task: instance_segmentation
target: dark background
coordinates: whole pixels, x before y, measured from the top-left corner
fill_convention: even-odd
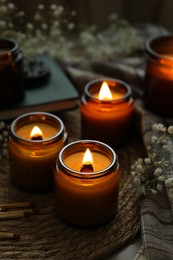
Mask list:
[[[90,24],[97,24],[101,28],[106,27],[107,19],[108,15],[112,13],[117,13],[120,17],[125,19],[132,23],[153,23],[164,27],[173,32],[173,0],[62,0],[58,1],[44,0],[27,1],[15,0],[14,2],[25,10],[27,10],[28,16],[28,20],[30,15],[36,7],[38,3],[42,3],[47,5],[53,2],[57,3],[61,2],[64,6],[69,7],[77,11],[77,21],[81,23]]]

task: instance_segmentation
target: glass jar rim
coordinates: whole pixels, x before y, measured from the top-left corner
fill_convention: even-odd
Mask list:
[[[57,139],[61,139],[64,134],[65,130],[64,124],[60,118],[50,113],[44,112],[32,112],[28,113],[21,115],[14,120],[11,125],[10,130],[11,135],[15,140],[19,141],[28,145],[34,145],[32,144],[39,145],[46,145],[51,143],[57,140]],[[41,140],[31,140],[23,138],[16,134],[15,129],[20,123],[20,126],[24,125],[27,123],[32,123],[33,117],[34,117],[39,120],[36,122],[41,122],[45,123],[46,121],[44,120],[49,119],[49,123],[52,119],[52,125],[53,123],[53,122],[58,123],[60,127],[58,133],[53,136],[49,138]],[[28,120],[23,123],[22,125],[22,122],[23,120]],[[42,121],[41,119],[42,117]]]
[[[160,60],[164,58],[165,60],[169,62],[169,61],[173,61],[173,50],[172,53],[172,57],[167,56],[166,53],[159,52],[159,47],[162,48],[160,47],[168,46],[168,44],[172,42],[173,45],[173,34],[168,34],[166,35],[156,36],[152,37],[146,41],[146,46],[145,44],[147,54],[149,55],[154,59],[158,59]]]
[[[108,145],[102,142],[94,140],[79,140],[70,143],[63,147],[59,153],[58,158],[56,163],[56,167],[62,168],[65,169],[65,173],[71,176],[78,178],[88,179],[89,178],[97,178],[105,175],[110,173],[108,171],[114,170],[114,168],[115,166],[117,171],[119,168],[118,158],[116,154],[112,148]],[[102,170],[93,172],[84,172],[76,171],[68,167],[63,161],[63,157],[66,152],[72,147],[74,148],[76,147],[77,148],[81,147],[81,148],[82,149],[77,151],[83,151],[82,145],[88,145],[87,148],[91,148],[93,145],[93,151],[98,151],[99,147],[101,147],[111,154],[112,160],[111,158],[111,163],[107,167]],[[102,149],[102,154],[107,154],[105,153],[107,152],[103,153],[103,151]]]
[[[132,95],[132,93],[131,89],[129,85],[123,81],[115,78],[111,78],[105,77],[106,78],[101,78],[92,80],[86,84],[85,89],[84,87],[84,92],[88,98],[90,98],[93,102],[106,104],[109,103],[113,104],[114,103],[120,103],[130,99]],[[126,93],[121,97],[116,99],[108,100],[100,100],[92,95],[89,90],[89,88],[92,88],[94,84],[101,83],[105,82],[103,81],[108,82],[113,82],[119,86],[120,86],[126,90]]]
[[[11,38],[2,37],[1,39],[0,37],[0,49],[2,48],[6,48],[2,50],[4,51],[0,53],[0,57],[3,56],[8,56],[9,51],[10,52],[14,55],[15,55],[19,48],[19,44],[15,39]]]

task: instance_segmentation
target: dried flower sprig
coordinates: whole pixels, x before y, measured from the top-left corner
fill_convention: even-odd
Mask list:
[[[152,147],[150,146],[147,147],[148,157],[142,158],[137,159],[131,167],[131,173],[134,179],[134,184],[141,195],[142,194],[147,195],[151,193],[155,194],[161,191],[165,185],[168,190],[170,199],[173,201],[173,169],[171,168],[173,161],[173,146],[173,127],[172,125],[166,128],[162,123],[158,123],[153,125],[154,134],[151,138],[151,143]],[[160,156],[158,148],[162,149],[163,157]],[[170,174],[166,174],[169,172]]]
[[[26,14],[25,11],[19,9],[13,2],[14,1],[9,2],[8,0],[0,0],[0,31],[1,37],[12,37],[16,39],[19,43],[26,58],[31,58],[40,54],[45,53],[49,53],[53,56],[60,56],[67,55],[71,49],[73,42],[66,39],[66,32],[74,29],[75,25],[73,22],[73,19],[76,14],[76,11],[70,11],[65,10],[63,6],[59,4],[51,4],[48,6],[39,3],[32,17],[31,15],[29,22],[26,18]]]
[[[116,13],[112,13],[108,18],[109,24],[105,31],[99,31],[97,26],[93,25],[89,27],[81,32],[80,37],[81,43],[85,50],[88,56],[97,58],[104,57],[110,58],[117,57],[117,55],[127,55],[132,52],[139,48],[139,46],[142,46],[142,41],[136,29],[130,25],[128,21],[124,19],[120,19]]]
[[[116,14],[112,14],[109,19],[110,19],[108,27],[105,31],[99,31],[97,27],[94,25],[80,29],[80,24],[76,25],[74,21],[77,14],[75,10],[69,10],[60,4],[46,4],[46,6],[40,3],[34,11],[34,13],[28,20],[25,11],[19,9],[12,0],[0,0],[0,33],[1,37],[11,37],[17,39],[26,58],[32,58],[40,54],[47,53],[56,58],[66,59],[76,61],[80,61],[85,58],[111,58],[120,54],[128,54],[141,46],[141,38],[136,29],[131,26],[127,21],[119,18]],[[75,37],[71,34],[77,26],[79,30],[75,30]]]

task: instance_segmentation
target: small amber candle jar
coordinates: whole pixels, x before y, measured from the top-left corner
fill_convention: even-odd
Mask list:
[[[131,130],[134,107],[131,89],[127,84],[122,81],[115,79],[109,79],[101,79],[90,81],[85,87],[84,92],[81,99],[81,110],[82,132],[82,139],[93,139],[105,142],[111,146],[114,147],[122,143],[127,139],[129,135]],[[112,98],[108,100],[100,100],[98,97],[103,82],[106,82],[112,94]]]
[[[12,104],[19,101],[23,98],[25,89],[24,88],[24,77],[22,67],[22,61],[23,59],[22,54],[20,50],[18,42],[12,39],[4,38],[0,38],[0,88],[1,92],[0,97],[0,105],[7,105]]]
[[[10,131],[9,144],[8,148],[9,152],[9,157],[11,172],[11,177],[15,184],[24,189],[32,191],[42,191],[49,190],[53,188],[53,169],[58,153],[63,146],[67,143],[67,133],[64,126],[62,121],[56,116],[49,113],[41,112],[36,112],[25,114],[20,116],[12,122]],[[29,136],[34,126],[38,126],[41,131],[43,136],[41,139],[37,136],[33,139]]]
[[[60,151],[54,172],[54,179],[56,207],[58,215],[68,222],[80,226],[92,226],[102,224],[112,219],[115,215],[117,211],[118,203],[119,171],[119,166],[117,157],[114,151],[107,144],[93,140],[78,140],[80,141],[73,142],[67,145]],[[87,148],[90,150],[93,158],[93,171],[90,171],[90,167],[83,172],[82,170],[83,166],[82,159]]]
[[[146,42],[146,48],[147,58],[146,65],[145,86],[144,95],[145,103],[148,108],[153,112],[159,115],[164,116],[173,117],[173,107],[172,103],[173,97],[173,42],[173,35],[167,35],[165,36],[155,37]]]

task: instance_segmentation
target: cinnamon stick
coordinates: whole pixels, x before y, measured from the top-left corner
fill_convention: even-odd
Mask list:
[[[19,240],[20,239],[20,235],[16,233],[8,232],[0,232],[0,239],[6,239]]]
[[[35,206],[35,203],[33,202],[28,201],[30,202],[20,202],[10,203],[6,203],[0,204],[0,212],[7,211],[9,209],[26,208]]]
[[[0,212],[0,220],[7,219],[16,219],[30,216],[34,214],[38,214],[39,212],[39,210],[35,209],[31,209],[33,210],[16,211]]]

